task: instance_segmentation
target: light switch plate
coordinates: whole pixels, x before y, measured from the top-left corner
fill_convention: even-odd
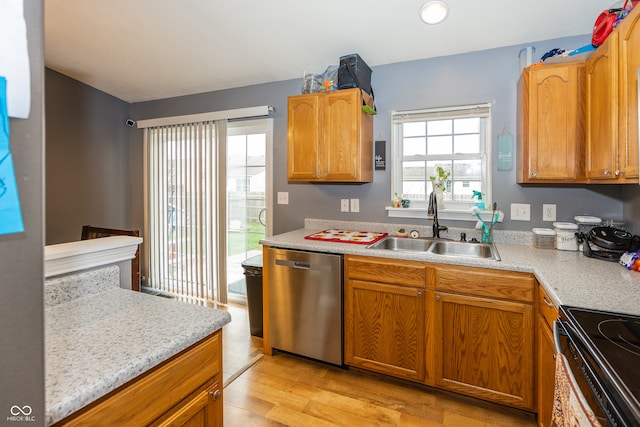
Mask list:
[[[288,192],[278,192],[277,195],[277,203],[280,204],[289,204]]]
[[[511,220],[518,221],[530,221],[530,204],[517,204],[513,203],[510,205],[511,209]]]
[[[341,199],[341,212],[349,212],[349,199]]]
[[[351,199],[350,200],[350,208],[351,212],[359,212],[359,199],[357,198],[353,198]]]

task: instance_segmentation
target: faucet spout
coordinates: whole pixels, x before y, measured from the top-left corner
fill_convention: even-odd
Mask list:
[[[431,192],[429,198],[427,216],[431,215],[433,219],[432,230],[432,236],[435,238],[440,238],[440,229],[438,221],[437,205],[437,201],[436,197],[435,192]]]

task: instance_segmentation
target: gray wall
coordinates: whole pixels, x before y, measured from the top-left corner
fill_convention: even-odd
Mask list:
[[[300,80],[288,81],[142,103],[132,104],[131,115],[135,120],[268,104],[277,108],[274,117],[274,192],[289,191],[289,205],[274,205],[274,233],[280,233],[301,227],[305,217],[384,222],[399,222],[386,216],[385,206],[390,205],[391,169],[374,172],[374,183],[359,185],[319,185],[300,183],[288,183],[286,177],[286,96],[300,94]],[[396,109],[411,109],[491,101],[495,103],[493,111],[493,145],[504,124],[516,135],[516,87],[520,72],[518,54],[522,46],[514,46],[473,53],[373,67],[373,82],[379,114],[374,118],[374,140],[387,140],[387,159],[389,159],[391,127],[389,111]],[[588,214],[621,220],[623,213],[621,186],[523,187],[515,183],[515,170],[506,172],[496,170],[494,165],[493,196],[499,207],[507,212],[507,220],[500,226],[504,229],[529,229],[540,226],[552,226],[542,221],[542,203],[556,203],[558,221],[571,221],[576,214]],[[590,43],[590,35],[556,40],[534,43],[538,57],[552,48],[561,47],[570,49]],[[531,222],[509,221],[509,203],[531,203]],[[340,198],[360,198],[360,213],[340,213],[339,204]],[[141,157],[140,133],[131,141],[136,163]],[[134,192],[141,188],[138,184],[143,177],[134,171]],[[403,220],[404,223],[424,223],[424,220]],[[472,221],[458,225],[474,225]]]
[[[112,228],[129,228],[131,220],[130,196],[131,190],[129,144],[129,128],[125,124],[129,110],[129,104],[49,69],[46,69],[46,130],[47,140],[46,163],[46,244],[66,242],[80,239],[82,225],[89,225]]]
[[[135,120],[247,107],[267,104],[274,106],[274,196],[279,191],[289,192],[290,205],[274,205],[274,234],[302,227],[305,218],[329,218],[359,221],[400,222],[386,216],[385,206],[390,204],[390,169],[374,172],[374,183],[358,185],[318,185],[302,183],[288,183],[286,178],[287,96],[301,93],[298,79],[128,105],[99,91],[47,70],[47,118],[55,114],[56,120],[48,120],[47,189],[47,243],[76,240],[82,223],[106,226],[143,229],[143,132],[136,128],[127,128],[122,124],[128,115]],[[497,136],[505,125],[516,133],[516,87],[519,71],[518,54],[523,44],[479,52],[373,67],[373,81],[379,113],[374,120],[374,140],[387,140],[387,159],[389,159],[391,126],[389,111],[394,110],[494,101],[493,130],[494,157]],[[515,171],[498,171],[493,167],[493,197],[501,209],[507,212],[507,220],[499,226],[504,229],[529,229],[540,226],[551,226],[550,222],[542,222],[542,203],[556,203],[558,221],[570,221],[579,213],[624,220],[639,229],[637,209],[624,208],[639,203],[640,192],[636,186],[604,185],[572,186],[521,186],[515,183]],[[534,43],[538,59],[544,52],[557,47],[570,49],[588,44],[591,36],[574,37]],[[509,221],[509,203],[531,203],[531,222]],[[360,213],[341,213],[339,207],[340,198],[360,198]],[[401,220],[405,223],[423,224],[426,220]],[[96,158],[107,159],[106,164],[94,162]],[[472,221],[454,225],[473,226]],[[60,147],[60,153],[54,152],[52,147]],[[79,113],[83,121],[75,120]],[[129,146],[122,145],[127,138]],[[53,109],[61,109],[58,115]],[[129,171],[122,170],[128,164]]]
[[[624,203],[623,218],[634,232],[636,234],[640,234],[640,186],[636,185],[624,186],[623,192],[624,198]]]
[[[44,425],[44,361],[43,288],[43,160],[44,147],[43,120],[43,73],[44,69],[43,52],[43,0],[24,1],[24,9],[27,25],[31,75],[31,111],[28,119],[10,119],[11,145],[25,228],[25,233],[0,236],[0,425],[24,424],[8,421],[11,407],[30,405],[35,421],[29,425]]]

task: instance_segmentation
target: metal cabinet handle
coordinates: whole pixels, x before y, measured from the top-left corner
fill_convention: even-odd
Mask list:
[[[606,169],[603,171],[604,175],[609,175],[610,173],[611,172],[607,169]]]
[[[621,173],[622,172],[618,169],[616,169],[615,172],[615,176],[619,176]]]
[[[547,306],[552,307],[554,307],[553,303],[551,301],[550,302],[546,296],[543,297],[543,301]]]
[[[535,177],[537,176],[537,172],[533,171],[532,171],[530,175],[532,176],[530,177]]]
[[[220,388],[215,390],[209,391],[209,393],[212,397],[215,400],[219,399],[221,394]]]
[[[436,301],[440,301],[441,297],[438,295],[436,295],[435,298]]]

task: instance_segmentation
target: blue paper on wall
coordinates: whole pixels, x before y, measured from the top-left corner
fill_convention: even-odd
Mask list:
[[[497,143],[497,169],[500,171],[508,171],[512,170],[513,166],[513,137],[510,133],[508,128],[504,127],[502,133],[498,136]]]
[[[9,135],[9,120],[7,112],[6,79],[0,76],[0,234],[9,234],[23,232],[24,228],[12,156],[10,152]]]

